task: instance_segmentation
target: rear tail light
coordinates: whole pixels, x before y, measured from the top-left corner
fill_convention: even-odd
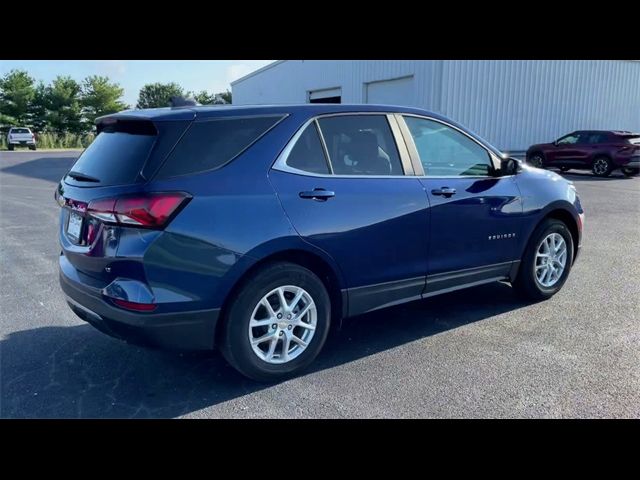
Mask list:
[[[188,194],[180,192],[169,192],[167,193],[153,193],[127,197],[94,200],[88,204],[87,209],[88,214],[104,222],[122,225],[128,225],[147,228],[163,228],[190,199]]]
[[[640,147],[635,145],[630,145],[632,146],[625,146],[620,148],[618,152],[620,154],[631,154],[640,151]]]
[[[140,303],[128,301],[120,299],[112,299],[113,303],[122,308],[129,310],[141,312],[149,312],[154,310],[158,307],[156,304]]]

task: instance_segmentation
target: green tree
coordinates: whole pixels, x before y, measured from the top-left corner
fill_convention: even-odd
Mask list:
[[[203,105],[214,104],[216,100],[216,95],[214,94],[209,94],[207,91],[203,90],[201,92],[194,94],[189,94],[189,96],[191,96],[199,103]]]
[[[47,127],[47,113],[48,91],[46,86],[43,81],[39,81],[34,90],[35,90],[34,96],[28,107],[29,126],[33,128],[37,132],[44,132]]]
[[[202,92],[196,93],[188,92],[187,95],[192,97],[199,103],[203,105],[220,104],[231,104],[231,92],[227,90],[228,91],[220,93],[214,94],[210,94],[205,90],[200,91]]]
[[[81,104],[83,108],[83,114],[90,129],[96,118],[100,116],[120,111],[126,109],[127,105],[120,100],[125,91],[116,83],[111,83],[107,77],[95,75],[88,77],[83,81],[81,95]]]
[[[151,108],[166,107],[170,105],[170,98],[173,96],[183,96],[184,92],[182,87],[176,83],[173,82],[165,84],[159,83],[148,84],[144,85],[140,91],[137,103],[136,108],[140,109],[145,108]]]
[[[85,129],[82,121],[81,92],[81,85],[69,76],[57,76],[47,89],[46,102],[48,124],[53,131],[60,134],[67,132],[77,134],[84,133]]]
[[[227,91],[218,94],[218,96],[223,99],[225,103],[230,104],[232,103],[232,92],[228,90],[225,90]]]
[[[25,70],[12,70],[0,79],[0,115],[2,118],[1,122],[13,125],[24,125],[28,120],[28,107],[33,98],[35,93],[34,84],[34,80]]]

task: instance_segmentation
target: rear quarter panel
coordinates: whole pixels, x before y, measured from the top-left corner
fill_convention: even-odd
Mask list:
[[[168,300],[172,298],[190,303],[190,308],[219,308],[235,284],[248,269],[271,254],[290,249],[304,250],[319,256],[331,265],[337,276],[341,278],[338,268],[324,252],[303,241],[292,227],[268,178],[269,168],[286,143],[296,131],[303,119],[288,117],[238,158],[218,170],[160,181],[152,181],[146,188],[155,191],[167,191],[178,190],[190,193],[194,197],[156,240],[145,250],[144,261],[147,281],[157,294],[161,294]]]

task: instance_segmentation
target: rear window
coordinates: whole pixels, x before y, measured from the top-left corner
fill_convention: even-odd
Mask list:
[[[157,174],[157,179],[162,179],[220,168],[232,160],[250,146],[280,120],[283,116],[265,116],[261,117],[245,117],[214,119],[192,123],[178,144],[168,157]]]
[[[84,186],[102,186],[130,184],[135,182],[139,173],[147,159],[157,137],[157,132],[152,122],[146,121],[118,121],[113,124],[100,127],[100,132],[92,143],[82,154],[72,168],[66,182]],[[94,179],[93,181],[83,181],[82,176]],[[75,173],[77,178],[71,178]]]
[[[24,128],[12,128],[10,131],[10,133],[15,134],[26,134],[30,133],[28,129]]]

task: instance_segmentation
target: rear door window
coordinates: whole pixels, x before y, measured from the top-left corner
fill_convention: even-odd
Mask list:
[[[587,139],[586,143],[591,144],[600,144],[607,143],[608,141],[608,135],[604,133],[600,133],[594,132],[596,133],[588,133],[587,135]]]
[[[224,166],[248,148],[258,139],[283,118],[280,114],[276,116],[246,117],[209,119],[192,123],[164,163],[157,174],[157,179],[163,179],[211,170]]]
[[[327,148],[334,174],[339,175],[405,175],[401,164],[397,147],[387,119],[385,115],[341,115],[319,118],[318,123]]]
[[[122,185],[135,183],[139,173],[147,159],[157,137],[157,132],[152,122],[146,121],[125,121],[119,120],[113,124],[104,126],[89,147],[83,152],[74,165],[65,180],[68,183],[81,186],[101,186]]]

